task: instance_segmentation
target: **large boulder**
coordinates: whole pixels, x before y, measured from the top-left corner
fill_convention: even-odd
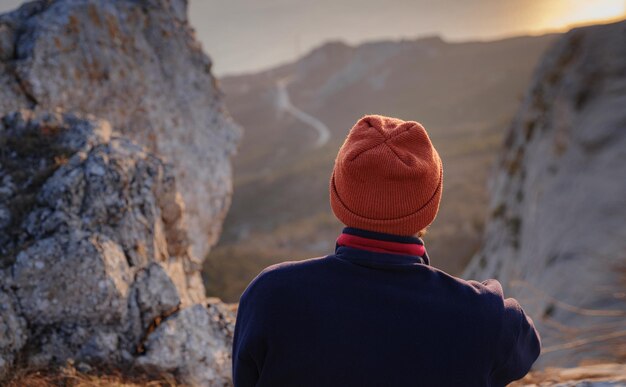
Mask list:
[[[0,377],[10,369],[18,354],[30,367],[45,367],[72,359],[85,362],[148,366],[176,374],[184,380],[204,385],[229,383],[233,315],[217,301],[210,303],[205,297],[198,260],[193,258],[186,232],[183,203],[177,190],[174,168],[140,146],[114,132],[107,121],[68,113],[20,111],[6,115],[0,120],[0,180],[3,184],[0,193],[0,280]],[[176,353],[168,352],[173,340],[179,344]],[[222,310],[220,319],[211,318],[215,310]]]
[[[232,190],[230,160],[241,132],[226,112],[207,56],[202,51],[187,20],[187,0],[35,0],[0,18],[0,379],[18,359],[31,367],[45,367],[72,359],[76,361],[157,367],[194,383],[206,385],[230,383],[229,353],[233,315],[210,319],[221,304],[207,301],[199,270],[203,258],[218,237]],[[171,345],[171,339],[177,343],[183,363],[160,345]],[[162,339],[166,326],[169,340]]]
[[[575,29],[566,34],[545,56],[537,69],[529,91],[509,131],[496,173],[492,180],[491,213],[487,226],[483,248],[474,258],[466,273],[468,277],[497,277],[504,283],[510,295],[518,298],[537,324],[543,339],[543,350],[538,365],[572,366],[583,360],[620,362],[626,359],[626,55],[626,22]]]
[[[203,257],[218,237],[224,215],[229,206],[232,187],[229,157],[233,154],[240,132],[225,110],[215,79],[210,72],[212,62],[202,51],[187,20],[187,2],[183,0],[110,1],[96,0],[40,0],[30,2],[13,12],[0,16],[0,115],[23,108],[50,110],[61,108],[69,112],[92,114],[108,121],[128,138],[172,163],[186,207],[189,236],[194,256]]]

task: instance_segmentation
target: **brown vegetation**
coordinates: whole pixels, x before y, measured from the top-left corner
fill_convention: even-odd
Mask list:
[[[593,382],[610,381],[615,382],[626,381],[626,365],[620,364],[596,364],[567,369],[559,368],[550,368],[540,371],[536,371],[529,374],[521,380],[512,383],[508,386],[515,387],[533,387],[552,386],[558,383],[573,382]],[[582,386],[586,384],[575,384]]]
[[[71,360],[66,366],[52,369],[40,369],[24,368],[15,370],[9,379],[4,381],[6,387],[54,387],[58,386],[69,387],[177,387],[184,385],[178,383],[172,375],[161,373],[151,373],[144,370],[125,370],[104,368],[97,371],[82,363],[75,367]]]

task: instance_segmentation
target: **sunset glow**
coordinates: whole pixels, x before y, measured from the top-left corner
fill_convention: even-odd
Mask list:
[[[591,24],[620,19],[626,17],[626,1],[622,0],[568,0],[564,1],[552,1],[538,2],[533,17],[535,22],[530,28],[535,31],[567,29],[573,26]]]
[[[626,19],[626,0],[382,0],[265,0],[261,1],[239,0],[190,0],[190,21],[204,47],[214,60],[213,71],[219,76],[257,70],[294,60],[328,41],[342,41],[349,44],[357,44],[369,41],[408,39],[437,35],[449,42],[480,40],[485,41],[529,34],[534,35],[556,32],[564,32],[574,27]],[[17,7],[27,0],[0,0],[0,13]]]

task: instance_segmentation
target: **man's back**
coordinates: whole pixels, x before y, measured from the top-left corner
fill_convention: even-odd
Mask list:
[[[366,247],[339,246],[333,255],[295,263],[285,263],[268,268],[252,282],[241,299],[233,354],[235,385],[241,386],[500,386],[523,376],[540,353],[537,333],[515,300],[503,300],[501,286],[495,281],[480,283],[460,280],[429,266],[427,256],[408,255],[403,251],[382,252],[374,247],[381,237],[388,240],[394,236],[346,228],[345,233],[367,238],[376,251]],[[407,237],[398,237],[408,246]]]
[[[539,335],[515,299],[503,299],[501,284],[493,280],[482,283],[463,281],[431,267],[422,241],[418,238],[436,217],[443,190],[443,164],[424,127],[418,122],[367,114],[353,126],[338,153],[329,183],[330,204],[334,214],[347,227],[338,239],[335,254],[299,263],[288,263],[268,268],[251,283],[240,300],[233,347],[233,372],[236,387],[259,386],[283,387],[300,386],[501,386],[524,376],[540,353]]]

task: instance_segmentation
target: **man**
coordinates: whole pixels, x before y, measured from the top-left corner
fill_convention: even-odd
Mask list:
[[[347,226],[337,240],[335,253],[325,257],[270,266],[254,279],[241,297],[234,339],[233,358],[234,383],[236,387],[259,386],[503,386],[525,375],[540,353],[540,339],[531,319],[526,316],[516,300],[504,299],[501,285],[495,280],[480,282],[458,279],[432,267],[419,235],[431,224],[437,213],[442,192],[442,163],[425,130],[419,123],[370,114],[359,120],[351,130],[338,154],[330,182],[330,200],[334,215]]]

